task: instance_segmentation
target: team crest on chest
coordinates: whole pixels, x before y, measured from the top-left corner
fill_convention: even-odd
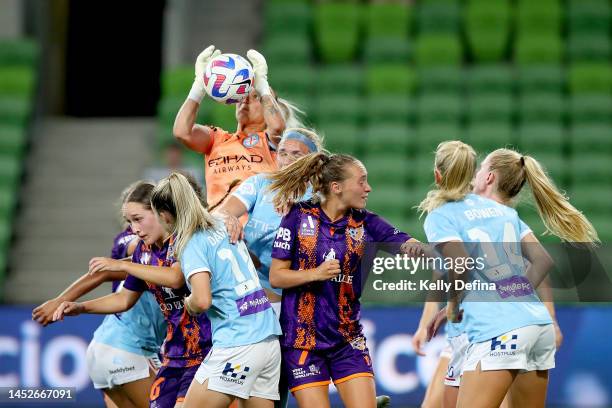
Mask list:
[[[247,147],[245,148],[250,148],[254,147],[258,144],[259,140],[259,135],[255,134],[250,134],[250,135],[246,137],[243,141],[243,146]]]
[[[363,226],[359,226],[361,227],[353,228],[349,228],[347,231],[348,235],[354,240],[357,241],[361,241],[363,238],[364,234],[364,230]]]

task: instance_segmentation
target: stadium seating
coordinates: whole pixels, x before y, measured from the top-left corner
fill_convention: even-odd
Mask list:
[[[475,61],[481,62],[489,62],[500,61],[504,55],[509,40],[511,17],[511,10],[509,1],[499,1],[493,2],[481,0],[471,0],[466,4],[465,17],[465,26],[467,37],[467,42]]]
[[[0,39],[0,46],[0,290],[3,283],[8,261],[8,255],[12,234],[14,212],[18,204],[19,191],[24,164],[24,158],[27,146],[29,121],[34,109],[34,99],[37,83],[39,47],[35,42],[27,39]]]
[[[314,30],[315,28],[315,36],[322,60],[328,63],[339,63],[352,61],[358,51],[359,39],[362,17],[362,9],[360,4],[352,3],[346,3],[327,2],[318,4],[315,13]]]

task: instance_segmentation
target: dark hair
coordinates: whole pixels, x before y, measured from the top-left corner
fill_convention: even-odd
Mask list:
[[[151,208],[151,198],[152,192],[155,186],[153,183],[146,181],[138,181],[131,185],[128,189],[123,195],[122,204],[126,204],[131,202],[136,203],[142,204],[146,208],[150,210]]]

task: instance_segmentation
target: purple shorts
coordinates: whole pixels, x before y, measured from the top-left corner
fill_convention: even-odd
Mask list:
[[[150,397],[150,408],[173,408],[177,402],[182,402],[200,365],[195,366],[186,368],[180,367],[161,367],[151,388]]]
[[[359,338],[350,343],[326,350],[315,350],[311,351],[282,347],[282,361],[284,373],[287,374],[289,389],[292,393],[305,388],[317,386],[327,386],[330,382],[330,378],[337,384],[359,377],[373,377],[372,363],[364,338]]]

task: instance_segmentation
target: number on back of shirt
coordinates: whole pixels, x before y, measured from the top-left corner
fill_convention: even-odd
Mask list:
[[[260,286],[258,275],[256,270],[250,258],[247,248],[243,242],[238,242],[232,249],[224,248],[219,250],[218,253],[219,258],[230,263],[231,270],[237,284],[233,287],[238,296],[242,296],[246,293]],[[236,257],[235,252],[237,253],[247,266],[248,278],[242,271]]]

